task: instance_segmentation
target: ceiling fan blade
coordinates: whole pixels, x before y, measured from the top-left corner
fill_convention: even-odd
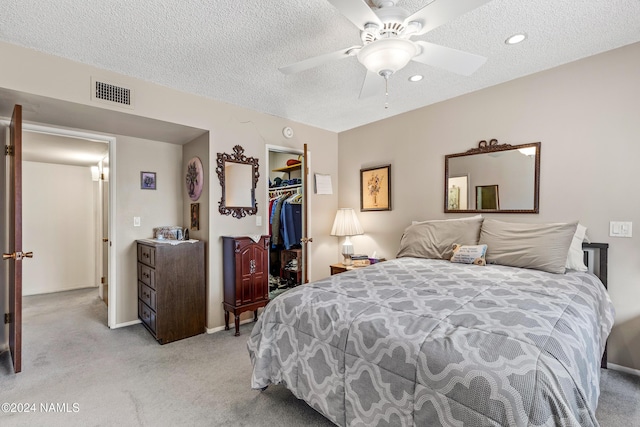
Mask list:
[[[436,0],[406,18],[405,23],[414,22],[419,22],[423,27],[413,35],[418,35],[426,33],[480,6],[492,0],[458,0],[452,1]]]
[[[280,71],[285,74],[292,74],[307,70],[331,61],[342,59],[355,55],[360,46],[352,46],[352,47],[310,58],[285,66],[279,68]]]
[[[381,29],[383,25],[379,18],[367,4],[364,0],[326,0],[335,7],[349,20],[360,29],[364,29],[364,26],[368,23],[372,23],[377,24]]]
[[[364,99],[376,95],[384,93],[385,83],[385,79],[381,76],[375,72],[367,71],[361,90],[359,97],[359,99]]]
[[[422,49],[421,53],[412,58],[413,61],[440,68],[462,75],[467,76],[471,75],[481,66],[486,62],[487,58],[482,56],[439,45],[423,41],[415,41]]]

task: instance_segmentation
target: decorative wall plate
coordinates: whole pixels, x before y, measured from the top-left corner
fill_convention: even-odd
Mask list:
[[[199,157],[194,157],[189,160],[187,165],[186,182],[186,188],[189,196],[192,201],[197,201],[202,193],[203,187],[204,176],[202,163]]]

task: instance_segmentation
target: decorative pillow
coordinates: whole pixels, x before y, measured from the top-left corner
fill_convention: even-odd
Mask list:
[[[450,261],[456,263],[473,264],[482,266],[486,265],[485,255],[487,250],[487,245],[464,245],[454,244],[452,249],[453,251],[453,255]]]
[[[578,223],[577,227],[570,246],[566,262],[566,269],[571,269],[579,271],[588,271],[587,267],[584,263],[584,253],[582,249],[582,245],[585,240],[588,241],[586,234],[587,228]]]
[[[564,274],[569,249],[577,227],[577,222],[569,223],[548,223],[544,224],[512,223],[495,220],[485,219],[482,225],[479,244],[486,244],[488,248],[486,255],[487,263],[534,269],[560,274]]]
[[[396,257],[412,257],[434,259],[442,259],[449,260],[453,253],[452,248],[454,243],[465,245],[477,245],[483,218],[481,217],[473,217],[473,218],[454,220],[443,220],[425,221],[414,224],[406,228],[402,237],[399,250]]]

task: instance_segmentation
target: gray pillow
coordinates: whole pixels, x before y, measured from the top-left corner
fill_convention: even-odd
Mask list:
[[[453,253],[453,244],[468,245],[477,245],[483,218],[481,217],[474,217],[457,220],[441,220],[427,221],[416,223],[406,228],[402,237],[399,250],[396,257],[411,257],[449,260]]]
[[[502,222],[497,220],[485,219],[480,234],[479,244],[484,244],[488,246],[486,257],[487,263],[534,269],[555,273],[564,274],[569,248],[576,230],[577,222],[567,223],[546,223],[538,224]]]

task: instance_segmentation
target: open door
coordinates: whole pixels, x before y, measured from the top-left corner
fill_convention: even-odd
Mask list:
[[[109,230],[108,226],[109,220],[109,194],[108,169],[109,159],[107,155],[101,163],[100,177],[99,186],[100,190],[102,214],[101,215],[102,243],[102,250],[101,265],[102,275],[101,279],[102,289],[102,299],[108,307],[109,302],[108,298],[109,292],[109,248],[110,244],[109,237]]]
[[[301,240],[303,261],[303,283],[309,283],[309,263],[308,265],[309,257],[309,249],[308,244],[313,242],[313,238],[308,236],[308,180],[309,176],[308,159],[308,147],[305,142],[303,149],[302,164],[303,199],[302,209],[303,208],[302,238]]]
[[[8,224],[9,246],[7,252],[3,253],[3,260],[10,262],[8,283],[9,289],[9,312],[5,316],[5,323],[9,323],[9,345],[15,374],[21,372],[22,322],[22,259],[32,257],[32,252],[22,253],[22,109],[21,105],[15,105],[11,121],[9,142],[5,149],[8,165],[9,201],[9,219]]]

